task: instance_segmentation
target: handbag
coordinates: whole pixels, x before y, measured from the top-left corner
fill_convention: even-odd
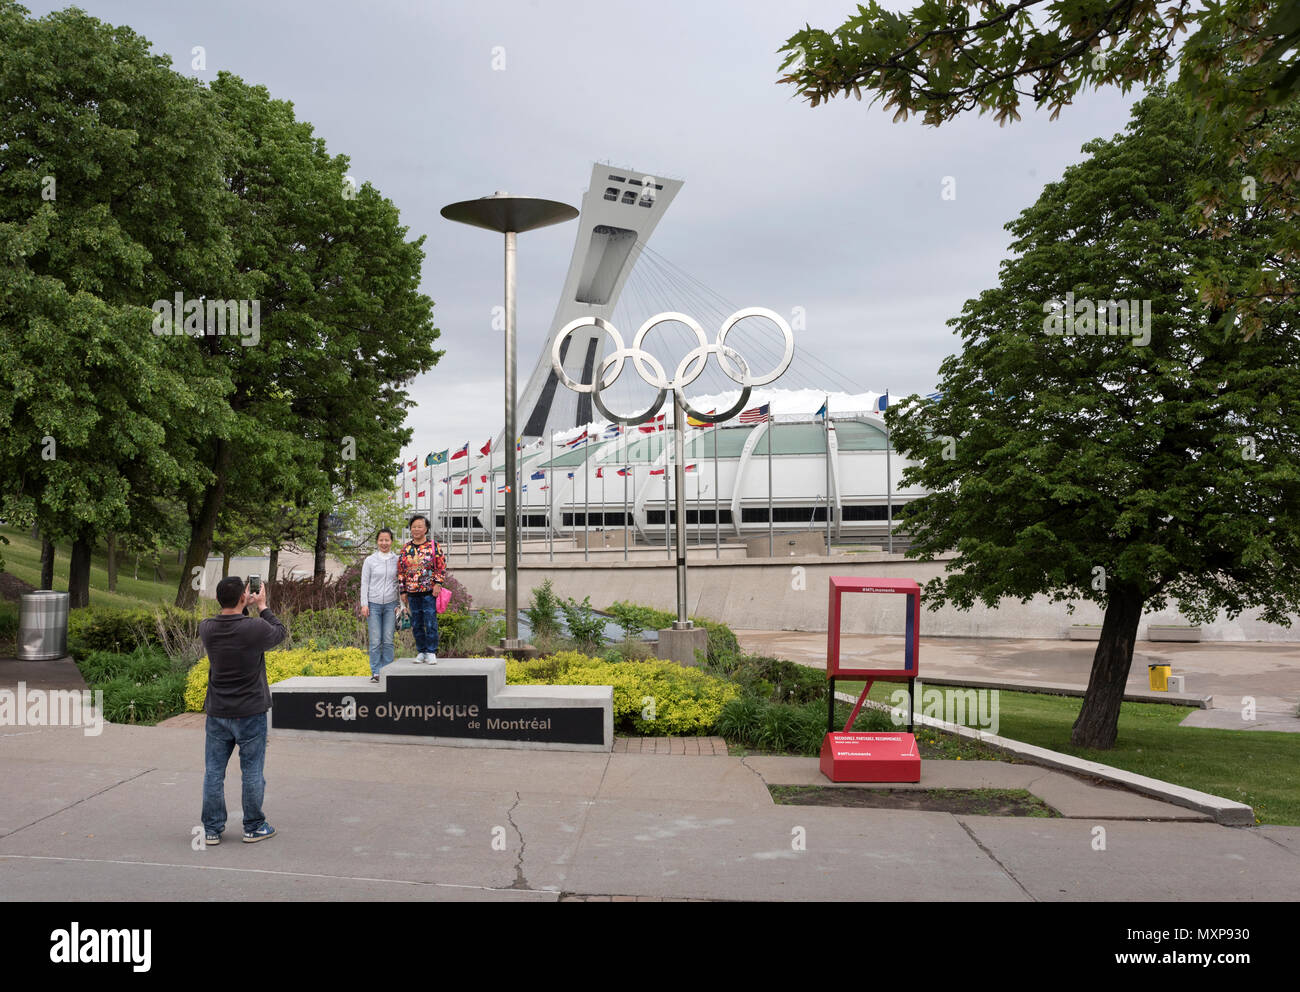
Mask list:
[[[443,585],[436,597],[436,612],[439,614],[445,613],[452,597],[452,592]]]
[[[411,615],[409,609],[403,609],[399,607],[396,617],[396,621],[395,630],[407,630],[411,629]]]

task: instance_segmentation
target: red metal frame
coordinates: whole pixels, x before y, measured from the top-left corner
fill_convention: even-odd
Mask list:
[[[876,679],[907,679],[909,686],[909,732],[912,732],[912,689],[919,670],[920,585],[913,580],[847,576],[831,576],[829,586],[826,671],[830,684],[830,714],[834,712],[834,681],[838,678],[865,679],[866,683],[844,729],[849,732]],[[845,592],[899,594],[908,596],[905,636],[905,667],[885,669],[846,668],[840,665],[841,619],[841,597]],[[828,720],[828,730],[834,723]]]

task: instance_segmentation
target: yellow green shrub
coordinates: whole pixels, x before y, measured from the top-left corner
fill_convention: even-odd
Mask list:
[[[354,676],[370,674],[368,653],[358,648],[337,648],[324,650],[300,649],[273,651],[266,654],[267,679],[272,684],[296,676]],[[185,696],[187,711],[203,711],[209,671],[209,660],[205,655],[190,670],[186,685]]]
[[[614,726],[642,734],[658,736],[712,733],[722,709],[727,701],[740,695],[738,687],[732,683],[668,661],[633,661],[611,662],[574,652],[561,652],[533,661],[507,661],[507,682],[513,684],[608,685],[613,687]],[[643,715],[653,700],[653,719]]]

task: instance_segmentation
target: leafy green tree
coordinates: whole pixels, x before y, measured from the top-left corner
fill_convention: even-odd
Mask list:
[[[1300,5],[1292,0],[1171,0],[1166,4],[1136,0],[978,0],[926,0],[908,13],[894,13],[871,0],[832,32],[807,26],[786,40],[783,82],[793,85],[814,107],[837,95],[861,97],[864,90],[899,122],[914,114],[936,126],[970,110],[993,113],[1000,126],[1019,119],[1022,100],[1052,111],[1053,120],[1085,87],[1117,86],[1123,91],[1160,82],[1177,69],[1177,84],[1200,111],[1196,125],[1233,155],[1252,157],[1253,169],[1231,186],[1202,180],[1188,209],[1198,225],[1220,238],[1235,238],[1243,204],[1295,219],[1300,213],[1300,136],[1281,124],[1280,107],[1300,90]],[[1263,266],[1234,284],[1213,268],[1194,273],[1201,299],[1219,310],[1219,329],[1249,338],[1261,328],[1270,309],[1296,299],[1300,285],[1286,266],[1300,257],[1300,223],[1277,226],[1269,251],[1281,264]]]
[[[201,87],[171,71],[166,58],[152,55],[144,38],[70,9],[32,20],[21,6],[0,0],[0,258],[0,494],[0,516],[24,526],[34,521],[49,539],[73,540],[69,585],[73,606],[88,603],[90,548],[102,534],[143,535],[154,524],[155,498],[172,493],[181,478],[198,471],[189,438],[220,419],[227,379],[220,373],[198,377],[191,361],[151,333],[151,303],[182,279],[217,280],[229,269],[230,242],[222,222],[218,143]]]
[[[345,181],[346,158],[329,156],[309,124],[295,120],[291,105],[222,72],[210,89],[227,133],[224,174],[237,203],[228,221],[238,248],[235,263],[248,294],[260,303],[260,338],[250,347],[235,339],[201,338],[209,363],[229,370],[236,386],[230,400],[236,426],[225,435],[214,435],[208,451],[210,480],[191,493],[192,531],[186,572],[205,561],[219,511],[233,474],[246,472],[251,459],[262,460],[261,489],[272,499],[317,507],[319,531],[323,529],[333,488],[344,479],[367,488],[387,481],[387,468],[410,433],[401,427],[407,395],[402,386],[436,362],[430,300],[417,291],[423,254],[419,240],[407,243],[394,206],[367,186],[359,189]],[[191,601],[196,593],[182,580],[177,603]]]
[[[969,301],[954,321],[965,347],[941,365],[941,399],[922,403],[913,398],[886,413],[894,443],[918,462],[902,480],[930,491],[903,511],[914,542],[908,554],[926,560],[953,550],[949,573],[925,586],[931,609],[949,601],[961,608],[1047,593],[1054,601],[1091,600],[1104,608],[1104,622],[1072,744],[1092,748],[1112,747],[1140,616],[1171,604],[1197,623],[1256,607],[1267,622],[1289,625],[1288,614],[1300,608],[1300,347],[1295,300],[1276,306],[1251,342],[1227,341],[1217,330],[1222,313],[1191,290],[1185,275],[1194,268],[1244,269],[1261,264],[1288,214],[1258,206],[1238,218],[1236,239],[1216,240],[1187,220],[1199,179],[1238,182],[1243,165],[1229,165],[1232,149],[1197,134],[1185,101],[1158,91],[1136,104],[1127,134],[1085,145],[1089,154],[1008,226],[1016,239],[996,287]],[[1105,303],[1131,299],[1138,312],[1124,325]],[[1278,114],[1289,141],[1299,126],[1295,105]],[[1143,330],[1141,313],[1149,300],[1151,318]]]

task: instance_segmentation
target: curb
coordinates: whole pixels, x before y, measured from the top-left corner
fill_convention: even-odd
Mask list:
[[[1206,814],[1223,826],[1255,826],[1255,813],[1249,805],[1099,763],[1065,754],[915,713],[914,720],[916,724],[935,728],[1012,753],[1044,766],[1103,779],[1166,802]],[[893,707],[867,699],[864,705],[892,713]],[[836,691],[837,700],[855,703],[858,697]]]
[[[922,679],[919,675],[916,681],[931,685],[990,689],[1083,698],[1087,689],[1066,683],[1038,682],[1023,680],[1002,680],[962,677],[935,677]],[[1126,691],[1122,698],[1126,702],[1179,705],[1207,709],[1213,708],[1213,697],[1194,693],[1182,693],[1147,691]]]

